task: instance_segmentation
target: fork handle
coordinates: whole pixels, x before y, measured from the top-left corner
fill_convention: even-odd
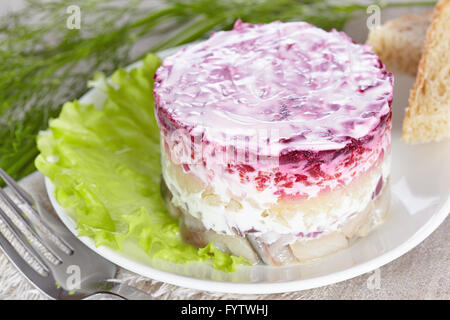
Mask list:
[[[114,280],[107,280],[104,284],[103,289],[95,293],[96,294],[104,293],[108,294],[112,294],[126,300],[158,300],[143,291],[125,284]]]

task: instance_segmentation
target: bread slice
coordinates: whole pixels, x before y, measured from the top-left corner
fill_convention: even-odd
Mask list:
[[[409,107],[407,108],[403,124],[403,140],[408,143],[420,143],[434,141],[439,141],[445,138],[450,138],[450,0],[441,0],[435,7],[432,23],[427,33],[424,51],[420,61],[416,81],[410,93],[409,102]]]
[[[431,20],[434,12],[430,11],[422,14],[409,14],[390,20],[381,26],[377,28],[370,29],[367,41],[366,43],[370,45],[380,58],[389,71],[405,73],[414,76],[416,75],[417,69],[423,50],[427,30],[431,22]]]

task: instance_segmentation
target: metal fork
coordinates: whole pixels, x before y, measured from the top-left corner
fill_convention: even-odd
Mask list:
[[[87,247],[79,240],[54,216],[50,214],[22,189],[5,171],[0,168],[0,176],[9,188],[8,193],[0,187],[0,219],[4,224],[5,235],[0,232],[0,247],[9,259],[17,268],[34,286],[51,299],[72,300],[83,299],[98,294],[111,294],[123,299],[138,300],[154,300],[154,298],[139,290],[114,280],[118,267],[100,256]]]

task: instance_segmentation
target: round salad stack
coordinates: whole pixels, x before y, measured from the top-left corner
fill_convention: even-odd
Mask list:
[[[368,46],[356,44],[342,32],[322,30],[304,22],[274,23],[259,25],[252,25],[237,21],[233,30],[214,33],[208,40],[185,47],[171,57],[166,58],[156,73],[154,91],[157,118],[161,133],[162,162],[165,196],[172,213],[179,217],[185,240],[198,246],[212,242],[221,250],[246,258],[249,262],[282,265],[308,261],[347,247],[352,239],[365,235],[384,219],[388,204],[388,189],[391,134],[391,105],[393,94],[393,78]]]

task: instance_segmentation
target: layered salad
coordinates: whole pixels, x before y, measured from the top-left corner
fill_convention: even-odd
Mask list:
[[[254,26],[237,21],[233,30],[214,33],[208,40],[188,46],[164,60],[155,75],[154,91],[156,116],[161,133],[162,191],[172,214],[180,219],[182,235],[187,242],[202,247],[211,242],[224,252],[243,257],[249,262],[282,265],[309,261],[345,248],[356,238],[367,235],[372,228],[384,220],[389,202],[388,184],[390,169],[391,123],[391,105],[393,94],[393,78],[369,46],[356,44],[344,33],[335,31],[327,32],[304,22],[274,23]]]

